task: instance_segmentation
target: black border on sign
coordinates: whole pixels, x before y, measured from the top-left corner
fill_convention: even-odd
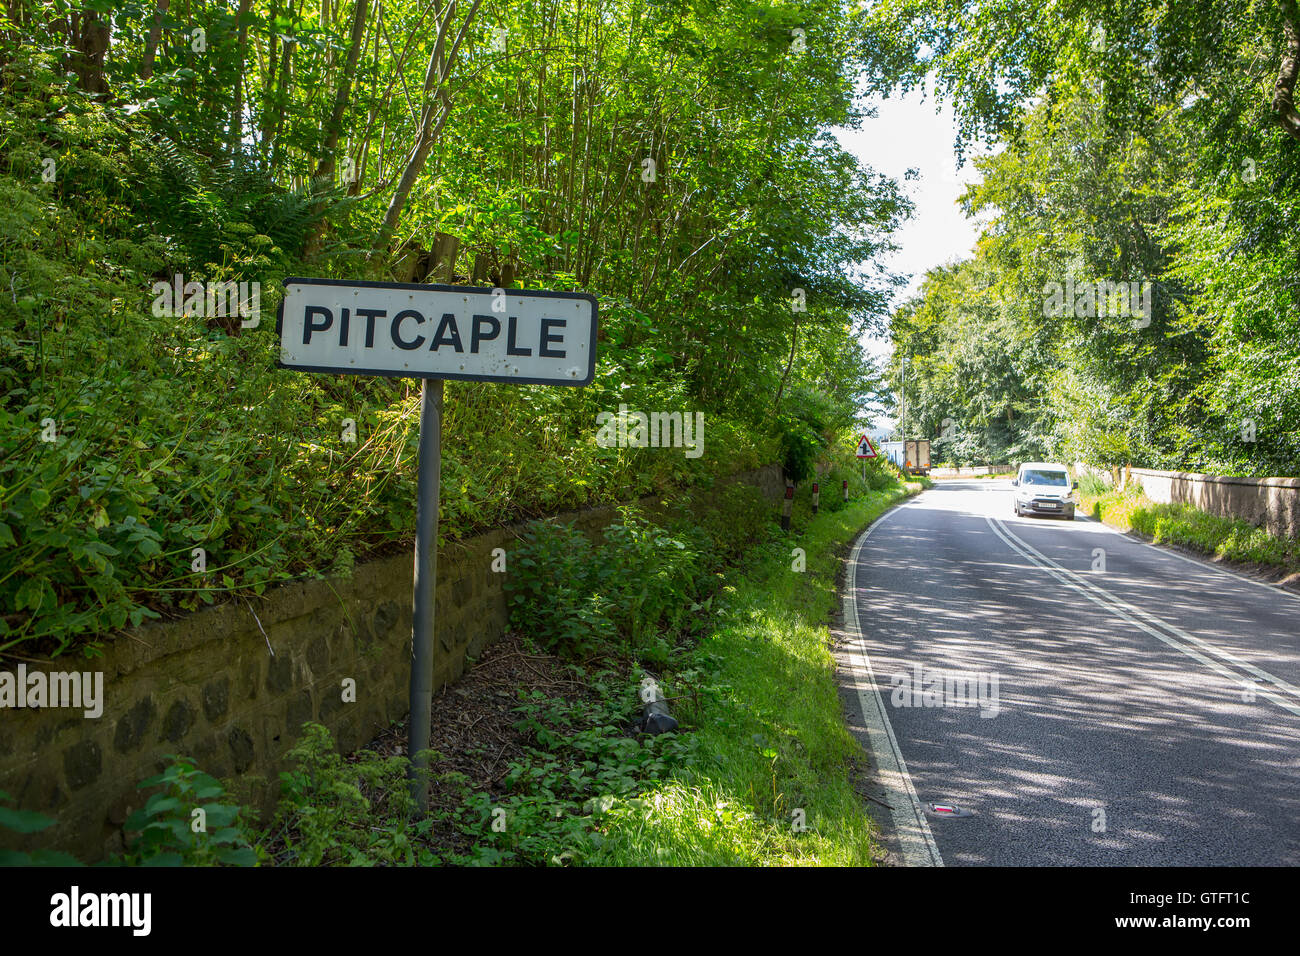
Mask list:
[[[594,379],[596,359],[599,305],[596,297],[588,293],[517,289],[505,289],[507,295],[542,298],[584,299],[590,302],[592,308],[589,359],[586,376],[579,380],[564,380],[466,374],[462,373],[424,374],[396,370],[292,365],[284,364],[277,355],[276,366],[284,369],[308,372],[375,375],[386,377],[459,380],[525,384],[558,385],[577,387],[589,385]],[[463,293],[492,293],[495,287],[484,287],[422,283],[405,283],[299,277],[293,276],[283,278],[282,283],[286,290],[292,284],[372,288],[390,290],[410,290]],[[276,311],[277,350],[281,349],[283,313],[285,297],[283,295]]]

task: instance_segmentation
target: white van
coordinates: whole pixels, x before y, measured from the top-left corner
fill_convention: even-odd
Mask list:
[[[1074,497],[1074,492],[1078,487],[1078,481],[1071,481],[1067,467],[1061,463],[1029,462],[1020,465],[1017,476],[1012,482],[1014,512],[1019,518],[1028,514],[1045,514],[1062,515],[1068,520],[1073,520],[1077,502]]]

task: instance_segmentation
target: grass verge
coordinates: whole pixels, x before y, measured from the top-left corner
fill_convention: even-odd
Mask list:
[[[872,824],[851,782],[848,768],[862,753],[843,722],[828,624],[836,598],[836,574],[843,545],[896,501],[929,485],[922,481],[865,495],[838,511],[811,516],[788,535],[764,544],[759,559],[727,582],[720,624],[693,649],[694,665],[707,674],[707,688],[697,721],[695,758],[641,794],[610,809],[604,816],[602,850],[594,862],[616,865],[872,865]],[[806,568],[798,572],[795,548],[804,549]]]

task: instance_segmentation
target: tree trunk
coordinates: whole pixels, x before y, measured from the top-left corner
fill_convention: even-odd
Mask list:
[[[71,28],[70,38],[75,51],[70,59],[71,67],[78,77],[82,89],[97,96],[107,96],[109,88],[104,75],[104,61],[111,42],[111,27],[101,20],[98,13],[86,10],[78,17],[74,15],[70,19]]]
[[[1297,78],[1300,73],[1300,17],[1295,0],[1282,0],[1284,45],[1272,106],[1277,120],[1284,130],[1295,139],[1300,140],[1300,114],[1297,110],[1294,97]]]
[[[461,44],[483,0],[474,0],[449,50],[446,43],[456,8],[456,0],[451,0],[446,13],[439,25],[437,37],[427,68],[424,89],[426,101],[421,114],[420,131],[381,224],[370,257],[372,264],[387,256],[387,248],[395,233],[400,217],[410,193],[425,164],[430,151],[449,115],[451,106],[448,79],[455,65]],[[436,90],[439,103],[437,110],[429,97]]]
[[[269,127],[264,130],[264,140],[270,143],[270,170],[272,177],[280,167],[283,150],[280,141],[280,131],[287,108],[286,94],[290,80],[292,56],[297,40],[285,40],[283,46],[280,62],[279,76],[273,93],[269,98],[267,113],[271,121]],[[296,17],[296,10],[291,0],[286,11],[291,23]]]
[[[240,0],[236,18],[237,30],[237,51],[239,66],[235,78],[234,102],[228,137],[228,151],[232,156],[238,152],[242,138],[242,116],[244,105],[244,91],[243,76],[246,59],[247,17],[252,0]]]
[[[164,19],[170,5],[170,0],[158,0],[155,15],[146,42],[141,70],[141,79],[148,80],[152,75],[157,48],[160,38]]]
[[[336,90],[333,108],[325,127],[325,136],[319,161],[314,175],[316,191],[325,189],[332,178],[336,166],[335,155],[347,110],[350,103],[352,82],[355,76],[360,53],[365,41],[366,17],[372,0],[355,0],[349,45],[342,73]],[[322,199],[313,204],[314,220],[311,224],[306,243],[305,253],[309,258],[318,252],[325,229],[323,214],[326,206]]]

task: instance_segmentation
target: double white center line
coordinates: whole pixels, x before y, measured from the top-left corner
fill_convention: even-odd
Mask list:
[[[1086,577],[1056,563],[1020,538],[998,519],[986,515],[985,520],[993,531],[1014,551],[1061,583],[1073,589],[1111,614],[1127,622],[1214,671],[1240,687],[1252,686],[1257,694],[1295,715],[1300,717],[1300,689],[1220,648],[1216,647],[1170,623],[1123,600]],[[1271,686],[1259,687],[1258,682]]]

